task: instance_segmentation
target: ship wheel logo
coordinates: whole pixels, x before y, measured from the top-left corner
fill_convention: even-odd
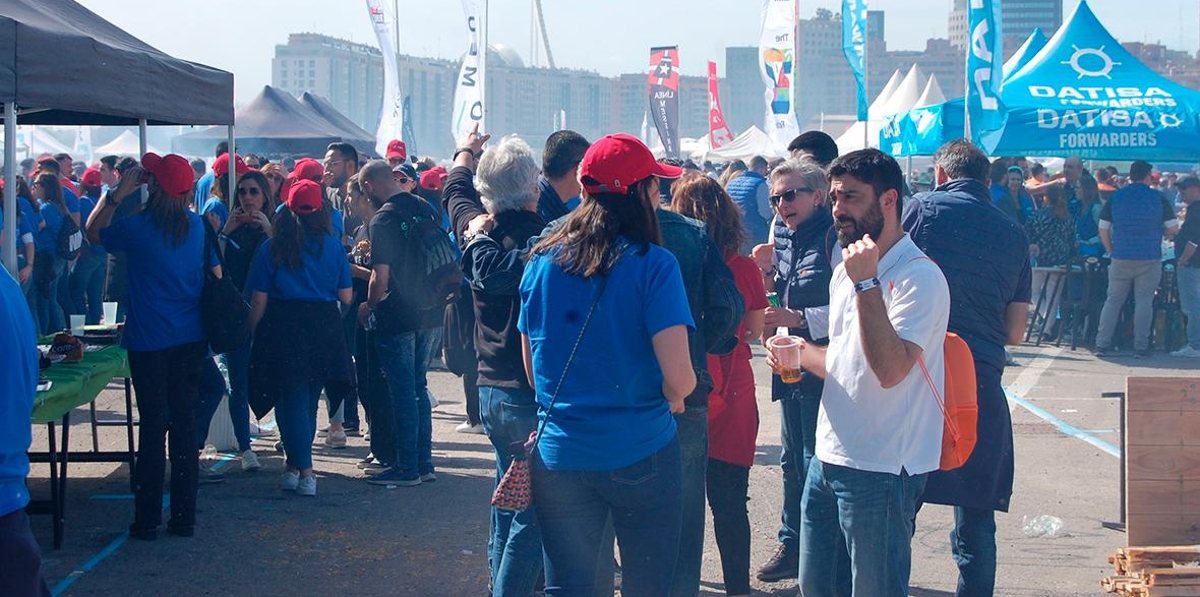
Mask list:
[[[1074,51],[1069,60],[1060,62],[1063,64],[1067,64],[1078,74],[1078,78],[1081,79],[1085,77],[1103,77],[1111,79],[1110,73],[1113,67],[1123,63],[1113,61],[1104,51],[1104,45],[1097,48],[1082,48],[1073,45]],[[1081,59],[1087,56],[1093,56],[1099,59],[1103,65],[1101,68],[1092,70],[1085,68],[1081,63]]]

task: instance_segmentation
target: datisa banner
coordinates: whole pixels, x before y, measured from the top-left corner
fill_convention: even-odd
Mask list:
[[[708,72],[709,124],[709,140],[711,149],[717,149],[726,145],[733,140],[733,136],[724,117],[719,98],[719,89],[716,63],[709,60],[707,64]]]
[[[868,0],[843,0],[842,7],[843,39],[843,52],[853,72],[857,84],[856,105],[857,121],[868,121],[868,107],[866,86],[867,50],[867,22]]]
[[[451,125],[451,133],[456,142],[466,136],[474,125],[478,124],[481,134],[485,132],[484,85],[486,77],[486,22],[487,0],[462,0],[469,45],[461,67],[456,86]]]
[[[1003,59],[1001,24],[1001,2],[997,0],[969,0],[968,13],[969,48],[967,59],[967,108],[972,139],[979,139],[985,132],[998,130],[1004,126],[1004,105],[1001,99],[1001,86],[1003,75]]]
[[[795,113],[796,84],[795,73],[795,37],[797,0],[764,0],[762,16],[762,26],[759,47],[760,70],[765,86],[766,113],[765,130],[780,152],[800,133]]]
[[[386,0],[366,0],[368,11],[383,59],[384,69],[384,92],[379,124],[376,133],[376,154],[385,155],[388,142],[393,139],[402,139],[404,128],[404,117],[402,105],[396,49],[393,42],[397,27],[396,16],[393,12],[391,3]]]
[[[677,46],[651,48],[648,92],[649,96],[650,113],[663,145],[666,157],[679,157],[679,52]]]

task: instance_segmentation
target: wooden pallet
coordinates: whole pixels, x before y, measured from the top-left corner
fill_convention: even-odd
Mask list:
[[[1200,597],[1200,545],[1158,546],[1120,548],[1107,559],[1114,565],[1115,575],[1101,581],[1101,585],[1106,591],[1126,597]]]
[[[1128,546],[1140,546],[1200,544],[1200,378],[1158,378],[1128,377],[1127,388],[1124,457],[1127,481],[1126,500],[1126,525]]]

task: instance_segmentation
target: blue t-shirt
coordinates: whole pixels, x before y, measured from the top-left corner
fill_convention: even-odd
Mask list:
[[[639,256],[637,247],[626,247],[612,272],[555,403],[537,450],[548,468],[558,470],[612,470],[631,465],[659,451],[676,436],[675,423],[662,392],[663,376],[652,346],[653,335],[675,325],[694,326],[678,263],[668,250],[652,245],[646,254]],[[530,338],[536,394],[542,418],[600,285],[600,279],[568,275],[546,255],[534,255],[526,266],[520,286],[521,308],[517,328]]]
[[[42,203],[40,207],[40,215],[45,225],[36,236],[35,241],[35,246],[38,251],[45,251],[54,252],[56,249],[58,236],[64,217],[58,206],[52,203]]]
[[[85,196],[80,199],[80,209],[82,228],[86,228],[86,223],[95,207],[98,200]],[[92,254],[98,256],[103,256],[107,254],[102,244],[89,244],[87,249]]]
[[[29,461],[26,453],[32,441],[30,417],[33,405],[38,375],[37,337],[29,310],[22,308],[0,309],[0,354],[5,355],[4,374],[0,376],[0,518],[24,507],[30,501],[25,480],[29,472]],[[0,267],[0,305],[24,305],[25,298],[18,284],[6,270]]]
[[[339,239],[345,237],[344,228],[344,217],[340,209],[329,206],[332,231],[335,237]],[[275,213],[279,214],[286,208],[286,204],[280,203],[276,208]]]
[[[80,214],[81,210],[80,201],[78,197],[72,190],[65,186],[62,186],[62,190],[64,201],[68,211],[72,214]]]
[[[204,203],[200,213],[201,216],[206,216],[210,213],[216,213],[218,217],[219,221],[217,225],[216,231],[219,232],[223,229],[229,218],[229,210],[219,198],[215,197],[211,197]]]
[[[336,236],[328,235],[320,239],[309,239],[299,270],[280,266],[270,256],[271,238],[262,243],[254,257],[245,287],[253,291],[267,293],[270,297],[280,300],[295,300],[321,302],[338,300],[338,290],[351,288],[350,268],[343,246]],[[317,256],[318,246],[321,250]]]
[[[197,182],[193,201],[195,205],[203,205],[205,201],[211,196],[211,190],[215,180],[215,176],[212,170],[208,170]]]
[[[203,268],[217,265],[216,255],[210,251],[203,263],[205,236],[200,216],[187,211],[188,229],[184,242],[177,246],[152,221],[148,212],[143,211],[113,223],[99,233],[104,246],[109,252],[124,251],[128,273],[129,307],[122,344],[126,349],[136,351],[153,351],[205,340],[201,321],[200,298],[204,282]]]

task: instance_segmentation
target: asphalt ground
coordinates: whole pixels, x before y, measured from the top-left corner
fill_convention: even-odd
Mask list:
[[[128,541],[124,533],[133,513],[126,465],[72,464],[67,489],[66,534],[63,549],[53,550],[50,517],[33,516],[34,533],[44,548],[44,572],[54,596],[172,596],[241,595],[293,597],[312,595],[487,595],[488,502],[493,485],[494,455],[485,436],[456,433],[453,428],[465,419],[460,381],[445,371],[430,371],[430,387],[442,404],[434,413],[434,458],[439,480],[416,487],[391,489],[367,485],[355,463],[369,452],[361,437],[351,437],[347,448],[333,451],[318,443],[313,452],[320,483],[316,499],[282,493],[277,486],[284,460],[272,448],[277,437],[262,437],[253,443],[265,468],[255,473],[242,473],[236,460],[224,455],[216,464],[229,478],[224,483],[199,487],[196,537],[185,539],[161,535],[157,542]],[[1200,362],[1159,355],[1144,360],[1120,357],[1098,360],[1085,350],[1024,346],[1013,351],[1021,366],[1008,368],[1004,380],[1010,391],[1016,447],[1016,480],[1011,512],[997,515],[998,570],[997,596],[1101,596],[1099,581],[1112,570],[1105,557],[1126,540],[1123,534],[1101,526],[1118,518],[1118,401],[1099,394],[1124,390],[1126,376],[1195,376]],[[775,551],[781,494],[778,406],[770,403],[768,373],[759,353],[755,360],[761,421],[757,462],[751,474],[752,567],[760,566]],[[912,596],[929,597],[953,596],[957,576],[947,540],[952,518],[949,507],[927,506],[920,514],[913,542]],[[723,595],[720,564],[709,521],[701,595]],[[1043,514],[1060,517],[1065,525],[1056,538],[1025,536],[1022,518]],[[123,397],[114,384],[97,401],[102,421],[123,417]],[[73,451],[92,448],[85,408],[76,409],[70,434]],[[796,595],[794,579],[768,584],[752,581],[759,595]],[[35,497],[48,496],[48,466],[34,465],[29,484]],[[100,429],[101,449],[122,449],[124,430],[110,427]],[[46,427],[34,428],[34,450],[46,447]]]

